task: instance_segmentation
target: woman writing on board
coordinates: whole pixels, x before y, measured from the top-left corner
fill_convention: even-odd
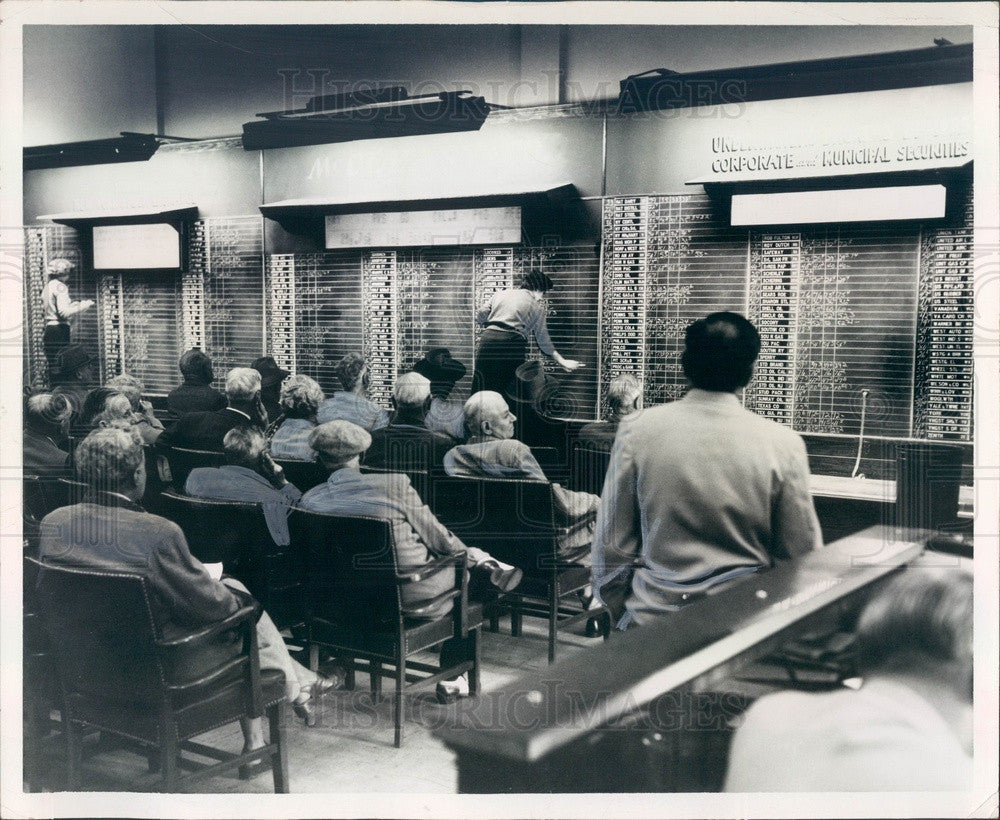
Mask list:
[[[491,390],[510,397],[515,387],[515,370],[526,361],[529,338],[533,337],[542,353],[549,356],[566,371],[571,372],[583,366],[582,362],[563,358],[553,345],[547,328],[544,295],[554,287],[551,277],[535,268],[523,277],[520,288],[506,290],[494,293],[490,305],[481,309],[477,315],[477,322],[485,327],[478,345],[472,391]]]

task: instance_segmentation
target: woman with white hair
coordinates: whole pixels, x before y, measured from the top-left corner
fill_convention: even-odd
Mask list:
[[[271,438],[270,445],[271,455],[276,458],[309,461],[315,461],[318,453],[309,446],[309,437],[317,422],[317,413],[320,403],[324,401],[324,394],[317,382],[308,376],[300,375],[290,375],[283,381],[279,396],[279,405],[283,419]]]
[[[51,370],[55,369],[57,357],[60,351],[71,344],[71,335],[69,319],[73,316],[87,310],[94,305],[94,300],[73,301],[70,297],[67,283],[74,266],[68,259],[58,258],[50,261],[47,267],[48,280],[42,291],[42,299],[44,315],[43,348]]]

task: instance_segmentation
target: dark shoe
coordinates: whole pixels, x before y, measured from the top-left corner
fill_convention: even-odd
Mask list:
[[[312,700],[318,699],[328,692],[342,690],[345,686],[344,680],[338,675],[334,674],[329,676],[319,676],[310,688]]]
[[[489,576],[491,584],[502,592],[507,593],[515,589],[519,584],[523,577],[523,571],[516,567],[510,567],[505,569],[498,565],[490,568]]]
[[[294,714],[298,717],[302,719],[307,727],[315,727],[317,720],[315,711],[313,708],[313,700],[311,698],[301,702],[293,702],[292,706]]]
[[[461,697],[469,697],[469,684],[467,675],[463,675],[458,678],[439,682],[436,687],[436,697],[439,703],[444,704],[448,704],[453,703]]]

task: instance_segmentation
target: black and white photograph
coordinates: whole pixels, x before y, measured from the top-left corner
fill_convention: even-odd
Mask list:
[[[389,2],[4,0],[0,5],[0,275],[2,552],[2,816],[13,817],[997,817],[1000,424],[1000,210],[998,206],[998,7],[996,3]]]

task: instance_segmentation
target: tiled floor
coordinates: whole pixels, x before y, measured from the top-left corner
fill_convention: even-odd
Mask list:
[[[392,698],[386,696],[381,703],[373,704],[368,691],[368,676],[359,673],[355,692],[336,692],[325,697],[316,727],[307,728],[289,712],[288,744],[291,791],[297,793],[357,792],[359,782],[365,783],[365,792],[453,794],[458,790],[454,754],[432,735],[433,728],[448,719],[451,708],[437,704],[432,687],[420,688],[407,698],[402,749],[393,748]],[[499,634],[484,631],[482,645],[482,681],[484,692],[496,689],[529,670],[547,666],[545,623],[526,617],[521,638],[511,637],[508,620],[502,620]],[[155,791],[156,776],[148,773],[145,758],[124,749],[98,750],[95,735],[85,753],[82,768],[82,790]],[[203,780],[194,791],[218,793],[238,792],[263,793],[274,791],[270,773],[242,782],[234,774]],[[64,761],[60,738],[54,734],[45,744],[43,791],[64,789]],[[242,736],[237,723],[198,738],[204,742],[236,752],[242,747]],[[599,643],[600,639],[583,637],[581,624],[577,634],[560,633],[558,652],[562,656]],[[392,681],[383,679],[384,694],[391,695]]]

